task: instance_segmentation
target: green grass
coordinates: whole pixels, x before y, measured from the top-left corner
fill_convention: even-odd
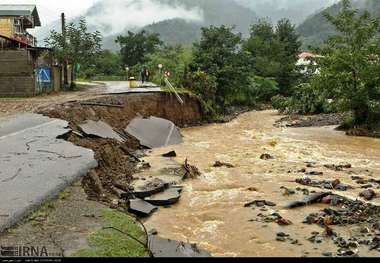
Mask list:
[[[74,257],[147,257],[149,254],[144,246],[126,235],[124,233],[127,233],[132,236],[145,243],[145,234],[140,225],[130,216],[124,213],[109,209],[103,209],[102,212],[103,218],[106,223],[106,227],[113,227],[124,232],[123,234],[113,229],[103,229],[93,233],[88,238],[90,248],[81,250],[73,254]]]

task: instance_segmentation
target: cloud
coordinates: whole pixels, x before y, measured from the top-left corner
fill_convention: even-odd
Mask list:
[[[189,9],[183,6],[177,5],[171,5],[152,0],[109,0],[100,2],[91,8],[85,16],[90,26],[96,26],[98,30],[106,36],[116,34],[121,32],[127,28],[131,28],[142,27],[149,24],[169,19],[178,18],[193,21],[201,21],[203,18],[203,11],[198,8]]]

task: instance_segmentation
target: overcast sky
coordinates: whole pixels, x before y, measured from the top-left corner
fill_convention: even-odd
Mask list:
[[[95,2],[98,0],[0,0],[0,4],[36,4],[42,21],[42,24],[45,25],[60,18],[60,13],[65,12],[68,18],[77,16],[81,14]]]

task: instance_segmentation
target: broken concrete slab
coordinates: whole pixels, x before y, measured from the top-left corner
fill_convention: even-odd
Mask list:
[[[137,198],[145,198],[162,192],[169,187],[169,183],[166,182],[158,178],[156,178],[152,180],[141,186],[134,187],[134,191],[132,193],[133,196]]]
[[[153,257],[165,257],[170,258],[175,257],[179,258],[188,257],[211,257],[211,254],[204,250],[198,248],[197,245],[162,238],[155,235],[149,235],[149,248],[153,255]]]
[[[0,218],[0,231],[10,227],[16,223],[46,200],[54,197],[67,186],[80,177],[85,175],[92,168],[97,166],[93,151],[88,149],[76,146],[69,142],[63,140],[57,139],[58,136],[66,133],[69,131],[67,122],[62,120],[50,118],[35,114],[21,114],[5,121],[1,121],[0,136],[0,213],[8,216]]]
[[[126,140],[125,139],[121,137],[118,133],[114,131],[112,127],[106,123],[102,121],[100,121],[96,122],[91,120],[87,120],[86,122],[80,125],[79,126],[79,127],[83,133],[89,136],[93,136],[103,138],[114,139],[120,142],[124,142]]]
[[[147,202],[141,199],[133,199],[129,201],[129,208],[128,210],[129,212],[141,217],[146,217],[150,215],[159,208],[156,207]]]
[[[153,195],[149,197],[145,198],[145,200],[153,205],[160,206],[165,206],[172,205],[178,202],[181,196],[181,193],[182,189],[176,188],[170,188],[164,191],[164,192]]]
[[[174,123],[168,120],[160,118],[153,117],[147,118],[143,118],[137,117],[131,121],[125,131],[130,135],[134,137],[139,141],[141,145],[150,148],[158,148],[182,143],[183,141],[182,136],[178,128]]]

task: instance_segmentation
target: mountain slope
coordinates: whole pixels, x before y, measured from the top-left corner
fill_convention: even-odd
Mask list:
[[[301,36],[304,43],[304,49],[311,45],[312,46],[317,46],[321,44],[331,36],[336,33],[332,25],[330,25],[321,12],[319,12],[305,20],[297,29],[297,30]],[[368,10],[371,14],[376,16],[380,15],[380,0],[357,0],[353,2],[353,6],[361,11]],[[324,10],[333,15],[336,15],[340,10],[342,6],[341,2],[340,2]]]
[[[236,0],[236,2],[240,4],[253,10],[262,17],[268,18],[274,23],[280,19],[285,17],[291,20],[292,23],[299,24],[305,20],[308,16],[313,14],[319,10],[330,6],[339,0]]]

